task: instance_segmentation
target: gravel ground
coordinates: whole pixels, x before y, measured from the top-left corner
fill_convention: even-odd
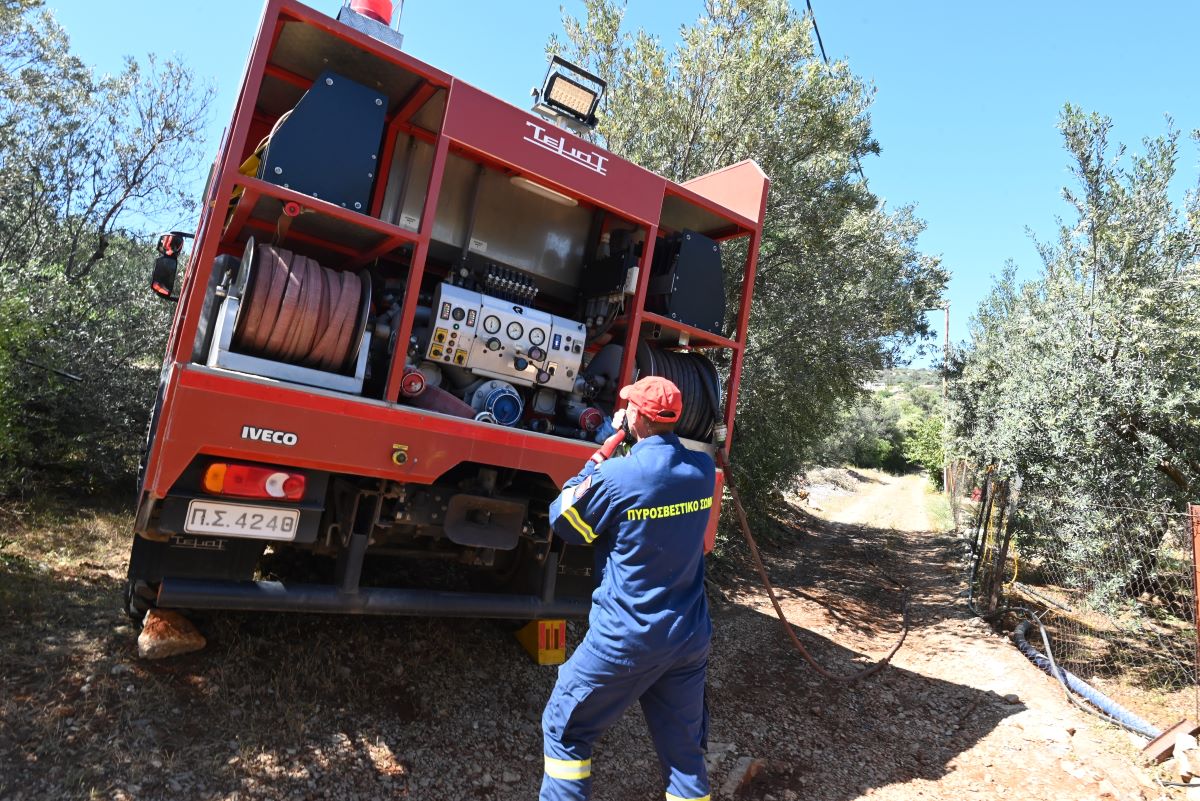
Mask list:
[[[135,659],[135,631],[116,612],[128,520],[99,516],[0,530],[0,799],[496,799],[535,799],[541,776],[540,714],[556,670],[533,665],[503,626],[477,621],[231,615],[195,619],[210,644],[203,652],[150,664]],[[901,595],[886,575],[912,587],[911,632],[892,666],[857,687],[819,679],[791,648],[748,566],[733,558],[713,578],[714,647],[710,672],[710,755],[715,798],[726,798],[751,760],[757,773],[735,793],[742,799],[1035,799],[1158,799],[1161,793],[1133,763],[1135,746],[1067,705],[1054,685],[1000,637],[967,616],[960,597],[953,537],[928,533],[923,481],[861,475],[855,492],[825,497],[824,521],[792,508],[793,525],[770,533],[764,553],[789,615],[807,646],[831,669],[847,673],[887,651],[899,634]],[[596,800],[662,799],[655,756],[641,716],[635,708],[598,745],[594,762]],[[572,647],[583,632],[571,625]]]

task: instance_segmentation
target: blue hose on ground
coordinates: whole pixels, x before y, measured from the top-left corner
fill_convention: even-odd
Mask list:
[[[1024,620],[1012,634],[1013,641],[1026,657],[1048,674],[1057,679],[1073,692],[1079,695],[1103,712],[1103,716],[1121,726],[1151,739],[1157,738],[1162,732],[1123,707],[1070,672],[1058,667],[1052,660],[1035,649],[1026,639],[1026,635],[1032,623]],[[1043,631],[1043,639],[1049,652],[1048,642]]]

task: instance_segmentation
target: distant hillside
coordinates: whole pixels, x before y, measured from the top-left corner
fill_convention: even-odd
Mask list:
[[[879,371],[876,381],[882,386],[910,388],[915,386],[940,387],[942,377],[940,371],[929,369],[920,369],[899,368]]]
[[[814,462],[827,466],[855,466],[900,472],[920,467],[934,474],[941,461],[942,381],[940,373],[933,369],[902,369],[882,370],[863,388],[867,393],[842,410],[835,426],[813,450]]]

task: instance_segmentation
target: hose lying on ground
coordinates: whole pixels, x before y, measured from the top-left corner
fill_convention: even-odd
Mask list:
[[[786,617],[776,596],[749,525],[748,519],[735,486],[727,455],[724,448],[717,448],[716,461],[724,472],[725,485],[730,492],[743,534],[761,581],[768,594],[782,627],[796,649],[817,673],[828,680],[850,684],[866,678],[876,673],[886,666],[904,643],[910,628],[909,615],[909,593],[907,587],[889,577],[887,578],[903,590],[902,613],[902,632],[894,646],[882,659],[855,673],[844,676],[833,673],[820,665],[799,640],[792,626]]]
[[[1085,699],[1104,713],[1100,715],[1111,722],[1151,739],[1157,738],[1162,732],[1158,729],[1123,707],[1070,672],[1058,667],[1054,662],[1049,646],[1049,642],[1043,627],[1038,622],[1047,656],[1039,652],[1026,640],[1027,631],[1034,623],[1030,621],[1023,621],[1012,634],[1012,639],[1022,653],[1044,671],[1055,678],[1067,688]]]

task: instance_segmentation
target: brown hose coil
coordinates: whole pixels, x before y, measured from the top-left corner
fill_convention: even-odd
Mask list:
[[[340,371],[349,367],[357,353],[356,324],[364,287],[357,274],[326,269],[313,259],[264,243],[255,249],[252,268],[234,335],[234,343],[239,350],[265,358],[328,371]]]

